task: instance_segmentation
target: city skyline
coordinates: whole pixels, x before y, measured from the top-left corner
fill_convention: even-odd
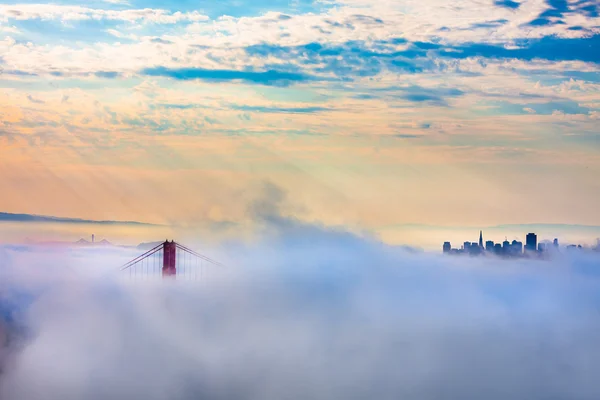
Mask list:
[[[569,250],[576,249],[591,249],[596,251],[600,251],[600,238],[591,246],[569,243],[561,245],[558,238],[540,240],[536,233],[530,232],[525,235],[525,243],[516,239],[509,241],[507,237],[501,243],[497,243],[492,240],[486,240],[484,245],[483,234],[483,230],[480,229],[479,242],[464,241],[460,248],[453,248],[451,242],[447,241],[443,243],[442,250],[444,254],[463,254],[473,256],[477,256],[485,254],[512,258],[517,257],[540,257],[557,252],[562,248]]]
[[[64,218],[60,216],[52,216],[21,214],[9,214],[0,212],[0,243],[41,242],[72,242],[84,237],[88,237],[91,232],[97,232],[103,237],[128,245],[136,245],[140,240],[152,241],[158,238],[173,237],[214,242],[221,240],[239,239],[255,232],[253,227],[231,221],[226,224],[217,224],[204,228],[182,225],[154,225],[139,221],[100,221]],[[374,235],[384,242],[393,245],[405,245],[430,251],[437,251],[440,242],[450,239],[454,243],[462,243],[465,236],[479,228],[464,226],[436,226],[419,224],[391,225],[379,232],[361,230],[355,231]],[[523,231],[535,231],[546,237],[562,237],[567,242],[593,246],[600,235],[600,226],[582,225],[531,224],[513,225],[501,224],[502,225],[481,227],[486,233],[486,239],[502,242],[506,236],[510,241],[515,240],[524,241]],[[330,229],[348,229],[343,226],[337,226]]]

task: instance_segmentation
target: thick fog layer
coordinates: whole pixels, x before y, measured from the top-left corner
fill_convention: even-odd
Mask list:
[[[72,399],[413,399],[600,399],[600,338],[600,288],[598,256],[580,253],[558,255],[551,261],[504,260],[444,256],[385,246],[371,239],[276,218],[269,223],[262,240],[251,244],[227,244],[210,255],[227,263],[223,268],[213,267],[201,282],[127,280],[115,270],[130,253],[77,250],[68,252],[44,249],[4,247],[1,253],[3,330],[9,332],[1,358],[0,396],[3,400]]]

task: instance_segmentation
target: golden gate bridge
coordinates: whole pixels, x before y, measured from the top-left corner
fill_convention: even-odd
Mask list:
[[[216,261],[194,251],[185,246],[174,241],[167,240],[125,264],[119,270],[128,272],[131,278],[141,277],[142,279],[151,278],[180,278],[194,280],[201,278],[207,265],[220,266],[224,265]]]

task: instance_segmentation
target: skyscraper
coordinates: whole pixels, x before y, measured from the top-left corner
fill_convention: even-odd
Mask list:
[[[498,255],[502,254],[502,245],[499,243],[498,243],[494,245],[494,252],[497,256]]]
[[[526,251],[535,252],[537,249],[537,235],[534,233],[528,233],[526,237],[526,243],[525,247]]]
[[[494,242],[489,240],[485,242],[487,243],[486,244],[485,247],[486,251],[491,252],[494,250]]]
[[[444,242],[443,247],[443,252],[446,253],[450,253],[451,249],[451,243],[449,242]]]
[[[474,242],[472,242],[469,248],[469,254],[472,255],[477,255],[481,253],[481,247],[478,246],[478,243]]]
[[[522,242],[515,240],[513,240],[511,244],[511,252],[515,255],[520,255],[523,251],[523,246]]]
[[[503,240],[502,247],[504,252],[508,252],[510,247],[510,243],[506,238],[504,242]]]

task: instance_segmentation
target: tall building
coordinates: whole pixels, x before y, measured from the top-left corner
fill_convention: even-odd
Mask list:
[[[559,246],[559,243],[557,238],[555,238],[553,242],[553,246],[556,248],[560,247]]]
[[[526,237],[526,243],[525,247],[526,251],[535,252],[537,249],[537,235],[534,233],[528,233]]]
[[[485,246],[486,251],[491,252],[494,250],[494,243],[495,242],[487,240]]]
[[[479,246],[482,250],[483,248],[483,243],[482,232],[480,229],[479,244]]]
[[[510,242],[508,240],[504,240],[502,244],[502,251],[504,254],[508,254],[510,251]]]
[[[502,245],[499,243],[498,243],[494,245],[494,252],[496,255],[500,255],[502,252]]]
[[[449,242],[444,242],[443,247],[443,252],[446,253],[450,253],[451,249],[451,243]]]
[[[477,255],[481,253],[481,249],[478,244],[479,243],[474,242],[470,244],[469,250],[469,254],[472,255]]]
[[[511,249],[512,253],[516,254],[520,254],[523,253],[523,246],[522,242],[515,240],[513,240],[511,244]]]

